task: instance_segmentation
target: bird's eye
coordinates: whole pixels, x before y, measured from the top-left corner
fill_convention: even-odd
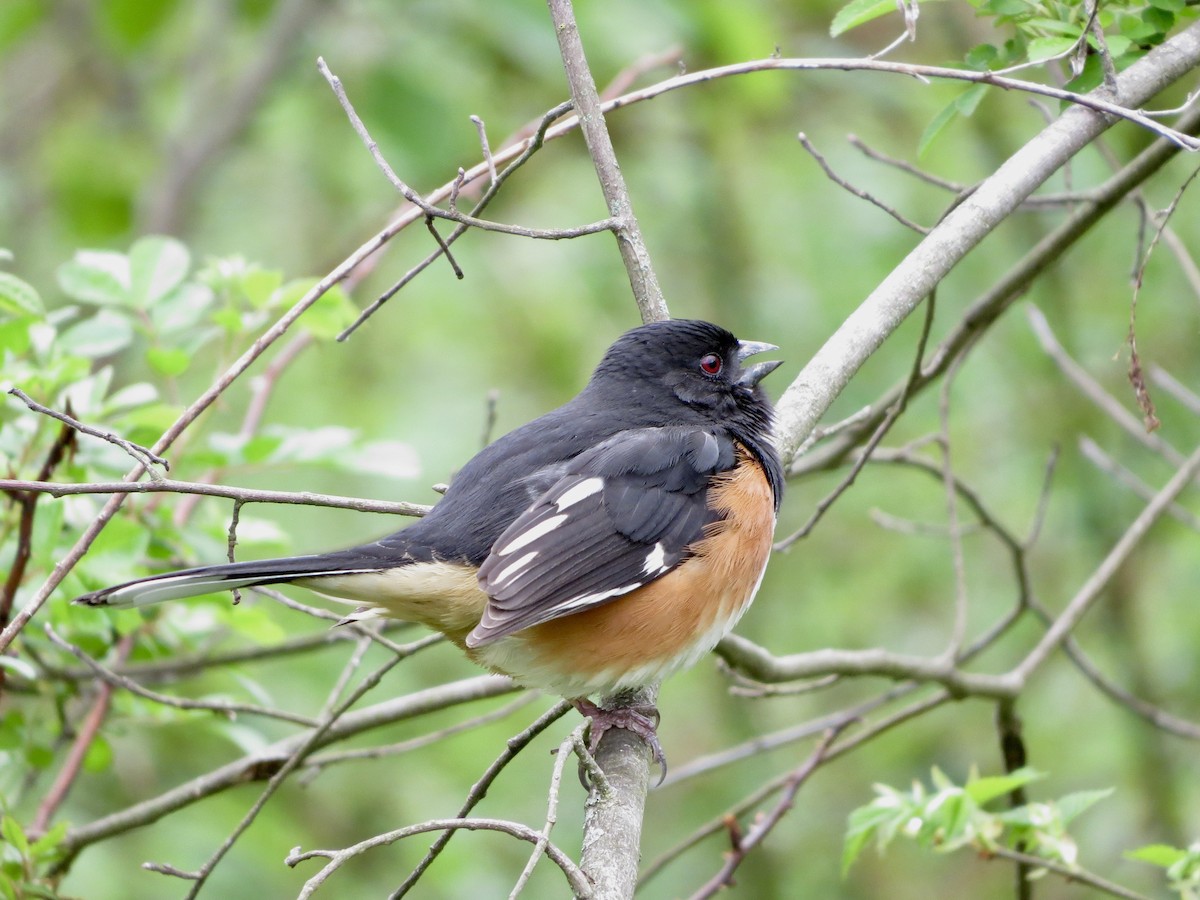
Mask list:
[[[701,369],[706,375],[715,376],[721,372],[723,365],[723,360],[718,354],[710,353],[702,357],[699,363]]]

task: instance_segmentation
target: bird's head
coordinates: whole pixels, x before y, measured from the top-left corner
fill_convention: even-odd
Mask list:
[[[626,405],[637,404],[647,415],[662,417],[661,425],[699,421],[745,428],[764,435],[770,429],[771,405],[758,382],[781,364],[781,360],[747,364],[748,357],[778,348],[770,344],[739,340],[731,333],[718,325],[696,320],[669,320],[645,325],[626,332],[609,348],[596,370],[587,390],[610,396]]]

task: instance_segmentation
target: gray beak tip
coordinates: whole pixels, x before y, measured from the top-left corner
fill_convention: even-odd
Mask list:
[[[781,365],[783,361],[779,360],[773,360],[757,363],[744,369],[738,383],[752,387],[757,385],[761,380]],[[777,346],[765,342],[740,341],[736,355],[739,362],[743,362],[749,357],[760,353],[778,350]]]

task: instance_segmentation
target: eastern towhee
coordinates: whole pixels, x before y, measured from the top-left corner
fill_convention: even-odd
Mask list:
[[[608,696],[657,682],[707,653],[734,625],[753,599],[767,563],[784,475],[770,436],[772,408],[758,382],[781,363],[774,361],[742,365],[749,356],[777,347],[739,340],[718,325],[676,319],[632,329],[611,345],[584,390],[570,402],[491,443],[464,466],[433,511],[410,526],[370,544],[317,555],[207,566],[142,578],[77,597],[74,603],[91,606],[137,606],[235,588],[288,583],[362,605],[348,620],[385,616],[414,621],[443,633],[473,661],[528,686],[563,695],[593,719],[592,748],[604,728],[618,725],[641,733],[661,760],[651,717],[626,710],[607,720],[588,695]]]

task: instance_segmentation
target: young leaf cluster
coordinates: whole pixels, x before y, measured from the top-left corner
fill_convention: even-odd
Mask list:
[[[995,853],[999,848],[1022,848],[1024,852],[1073,869],[1078,865],[1078,849],[1066,826],[1091,805],[1110,795],[1111,789],[1072,793],[1054,801],[1041,801],[1001,810],[992,808],[1000,799],[1045,776],[1027,767],[1002,776],[981,776],[974,770],[960,786],[936,767],[932,770],[931,787],[916,781],[907,792],[882,784],[876,784],[876,800],[851,812],[843,852],[843,873],[847,871],[873,838],[881,853],[897,835],[914,839],[922,848],[947,853],[967,846],[983,854]]]

